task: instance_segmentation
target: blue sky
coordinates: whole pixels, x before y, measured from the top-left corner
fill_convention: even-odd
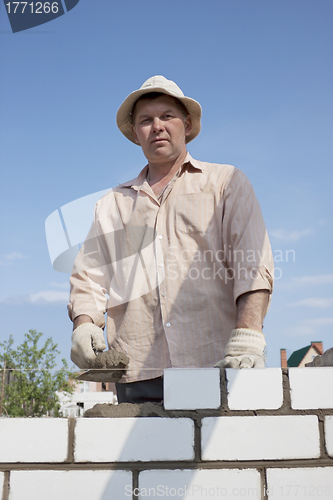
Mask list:
[[[145,163],[141,150],[123,137],[116,127],[115,114],[123,99],[152,75],[161,74],[177,82],[185,94],[198,100],[203,108],[202,131],[188,149],[199,160],[233,164],[245,172],[252,182],[261,205],[279,271],[271,306],[264,327],[268,346],[267,366],[279,366],[279,349],[285,347],[288,355],[315,340],[323,340],[325,349],[333,346],[332,191],[332,104],[333,72],[332,65],[333,3],[329,0],[172,0],[164,3],[147,0],[120,2],[105,0],[80,0],[77,6],[65,15],[47,24],[15,34],[11,32],[4,5],[0,3],[0,111],[1,211],[0,274],[1,342],[12,334],[19,343],[28,329],[37,329],[57,342],[63,356],[69,360],[71,324],[67,316],[68,275],[52,269],[45,238],[45,220],[56,209],[79,198],[116,185],[135,176]]]

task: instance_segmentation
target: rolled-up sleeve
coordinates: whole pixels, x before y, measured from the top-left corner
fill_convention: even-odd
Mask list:
[[[96,215],[98,203],[95,208],[95,212],[94,221],[88,235],[77,256],[74,263],[72,274],[70,278],[70,302],[68,305],[68,312],[69,316],[72,321],[78,316],[84,314],[90,316],[95,324],[103,329],[105,325],[105,320],[104,315],[107,309],[108,295],[110,279],[110,258],[106,251],[105,242],[105,238],[101,230],[99,222]]]
[[[272,294],[273,286],[274,265],[272,252],[266,228],[260,207],[251,184],[245,174],[239,170],[235,169],[225,190],[224,204],[224,214],[222,224],[223,247],[228,274],[234,279],[234,302],[241,295],[248,292],[258,290],[267,290]]]

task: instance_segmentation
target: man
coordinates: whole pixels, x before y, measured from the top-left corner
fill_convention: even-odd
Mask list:
[[[140,146],[148,162],[136,179],[120,185],[96,203],[94,224],[75,262],[71,282],[71,300],[69,314],[74,324],[71,359],[81,368],[91,368],[97,351],[105,350],[103,313],[107,312],[107,337],[109,346],[127,354],[130,360],[126,374],[117,385],[118,402],[162,401],[163,368],[172,367],[264,367],[265,343],[262,327],[272,291],[273,261],[269,242],[259,205],[249,181],[242,172],[229,165],[212,164],[193,160],[185,146],[200,133],[201,108],[198,102],[185,96],[175,83],[158,75],[147,80],[141,88],[128,96],[117,112],[117,126],[131,142]]]

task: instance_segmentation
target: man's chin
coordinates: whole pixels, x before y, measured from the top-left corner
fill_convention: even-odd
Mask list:
[[[153,146],[148,153],[148,155],[152,158],[159,158],[163,157],[168,158],[171,154],[172,156],[172,151],[167,141],[164,142],[158,143],[158,145],[157,146],[154,142]]]
[[[146,159],[151,163],[160,163],[164,162],[177,161],[183,154],[186,155],[186,149],[184,152],[179,149],[172,148],[169,141],[165,141],[160,143],[158,147],[150,148],[149,151],[144,152]]]

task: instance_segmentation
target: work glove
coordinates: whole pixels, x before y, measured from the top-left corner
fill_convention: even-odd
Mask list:
[[[230,339],[227,344],[225,352],[225,357],[215,365],[215,367],[222,368],[265,368],[266,346],[265,336],[260,332],[254,330],[243,328],[233,329]]]
[[[80,325],[73,331],[72,336],[71,359],[80,369],[87,369],[93,367],[95,363],[97,353],[106,349],[103,330],[93,323],[87,322]]]

